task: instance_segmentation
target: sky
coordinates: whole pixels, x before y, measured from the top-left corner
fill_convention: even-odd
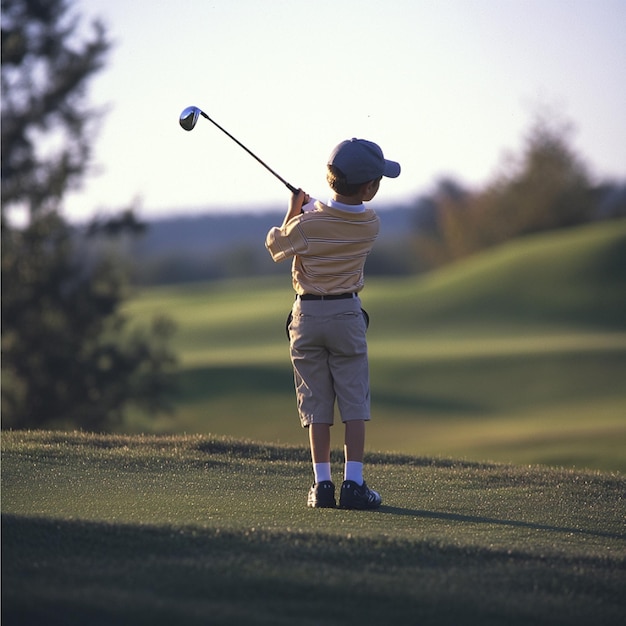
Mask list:
[[[329,196],[325,178],[327,157],[338,142],[354,137],[378,142],[387,158],[401,162],[401,177],[383,181],[376,204],[407,204],[433,189],[440,178],[451,177],[472,188],[492,180],[507,154],[519,153],[536,113],[546,110],[574,127],[569,141],[598,179],[626,177],[626,0],[176,0],[76,0],[74,6],[85,26],[96,17],[103,21],[113,45],[105,68],[93,77],[88,90],[88,103],[108,110],[93,144],[94,172],[85,180],[81,190],[66,197],[66,215],[79,222],[98,213],[113,213],[134,203],[143,219],[211,211],[251,211],[286,208],[289,191],[229,138],[203,118],[192,132],[182,130],[177,120],[184,107],[197,105],[294,186],[322,200]]]

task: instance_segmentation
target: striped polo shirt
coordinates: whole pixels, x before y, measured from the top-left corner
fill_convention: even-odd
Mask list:
[[[379,219],[374,210],[367,208],[360,212],[352,212],[329,206],[317,201],[314,209],[293,218],[283,228],[275,227],[268,232],[265,245],[276,263],[292,257],[292,283],[297,294],[307,293],[325,295],[358,292],[364,287],[364,267],[367,256],[371,250],[379,231]]]

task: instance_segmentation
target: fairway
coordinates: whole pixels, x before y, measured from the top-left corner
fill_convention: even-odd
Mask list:
[[[623,589],[626,573],[626,480],[618,475],[455,461],[386,454],[368,455],[368,481],[383,494],[383,508],[372,512],[306,509],[305,503],[311,472],[306,448],[200,436],[106,436],[57,432],[4,432],[2,442],[3,576],[2,595],[3,624],[54,624],[348,624],[387,623],[437,625],[478,624],[622,624],[626,613]],[[333,457],[335,477],[341,474],[341,458]]]
[[[423,277],[369,279],[361,298],[371,317],[369,340],[373,419],[369,427],[368,450],[515,463],[529,463],[626,472],[626,266],[626,221],[622,220],[523,239]],[[297,445],[306,441],[297,418],[284,322],[293,300],[288,266],[284,276],[145,289],[128,304],[128,312],[142,321],[157,313],[167,313],[178,325],[175,346],[180,358],[175,415],[143,416],[134,412],[125,423],[125,433],[198,433],[229,436]]]

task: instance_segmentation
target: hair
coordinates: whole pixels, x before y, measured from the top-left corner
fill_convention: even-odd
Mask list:
[[[327,165],[327,181],[333,191],[342,196],[352,196],[356,195],[365,183],[352,184],[347,183],[345,174],[337,167],[333,165]]]

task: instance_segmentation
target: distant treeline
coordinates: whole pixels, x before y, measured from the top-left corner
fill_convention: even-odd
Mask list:
[[[367,262],[367,274],[372,275],[400,275],[420,273],[463,258],[511,239],[539,232],[570,227],[593,221],[626,216],[626,181],[594,181],[583,161],[571,148],[568,140],[569,126],[539,118],[530,129],[518,155],[513,155],[503,163],[499,174],[481,189],[470,189],[454,179],[440,179],[431,192],[421,195],[405,206],[377,207],[381,222],[381,234]],[[134,284],[153,285],[289,272],[289,264],[274,265],[264,247],[265,234],[270,227],[282,221],[283,211],[231,214],[211,214],[163,219],[150,223],[142,237],[121,237],[115,244],[117,258],[129,265]]]
[[[289,263],[275,264],[264,247],[265,236],[271,227],[282,222],[283,212],[245,213],[208,213],[191,216],[178,216],[149,222],[141,236],[123,236],[114,241],[104,240],[95,245],[92,237],[83,254],[98,254],[114,250],[116,258],[129,268],[133,283],[141,285],[151,285],[212,280],[242,276],[269,275],[289,272]],[[380,209],[381,231],[375,250],[368,260],[368,274],[405,274],[413,271],[408,233],[415,231],[415,209],[407,207],[385,207]]]
[[[418,198],[412,206],[378,208],[382,231],[365,267],[368,275],[406,275],[426,272],[512,238],[535,232],[564,228],[582,223],[626,216],[626,184],[605,184],[587,189],[583,195],[586,209],[573,216],[571,207],[577,205],[574,200],[564,201],[563,207],[548,206],[524,220],[516,214],[525,212],[507,198],[496,199],[488,192],[471,192],[453,181],[440,181],[435,193]],[[265,235],[270,227],[282,221],[282,213],[263,213],[219,214],[211,213],[162,219],[147,223],[143,235],[119,237],[114,243],[109,239],[96,244],[91,237],[83,254],[92,256],[114,251],[118,261],[129,269],[132,281],[135,285],[154,285],[216,280],[244,276],[272,275],[289,272],[290,263],[274,264],[264,247]]]

